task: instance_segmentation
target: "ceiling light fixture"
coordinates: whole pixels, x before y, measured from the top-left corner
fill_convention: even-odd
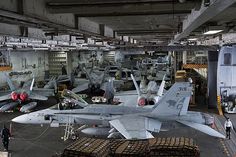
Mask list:
[[[185,0],[179,0],[180,3],[185,3],[187,1]]]
[[[225,29],[221,26],[209,26],[205,28],[203,32],[204,35],[211,35],[219,33],[223,31]]]
[[[206,32],[205,31],[204,35],[210,35],[219,33],[223,31],[224,30],[210,30]]]
[[[196,38],[190,38],[187,40],[192,41],[196,41],[198,39]]]

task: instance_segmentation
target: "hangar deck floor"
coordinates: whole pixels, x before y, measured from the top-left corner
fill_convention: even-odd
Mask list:
[[[51,128],[47,126],[42,127],[38,125],[25,125],[13,123],[12,126],[12,132],[13,136],[10,141],[9,150],[13,157],[51,157],[51,156],[62,152],[63,150],[71,141],[64,142],[61,138],[64,134],[64,127],[56,128]],[[234,132],[231,141],[227,140],[223,140],[211,137],[188,127],[183,127],[169,131],[165,132],[158,133],[157,136],[162,137],[186,137],[193,138],[199,147],[201,156],[204,157],[222,157],[233,156],[233,152],[229,150],[229,146],[230,142],[235,141],[236,137]],[[17,112],[11,113],[0,113],[0,127],[4,122],[9,127],[10,120],[15,117],[22,113]],[[216,124],[220,131],[223,131],[222,127],[222,123],[219,123],[224,121],[223,117],[219,117]],[[0,146],[0,150],[4,150],[1,144]],[[50,106],[48,102],[46,102],[47,105],[42,107]],[[228,146],[225,148],[224,146]]]

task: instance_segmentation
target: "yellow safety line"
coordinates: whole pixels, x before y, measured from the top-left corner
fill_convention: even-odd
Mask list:
[[[0,71],[5,71],[12,70],[12,67],[8,66],[0,66]]]
[[[225,144],[221,138],[220,141],[220,142],[223,148],[225,153],[226,153],[226,155],[230,157],[230,154]]]
[[[221,105],[221,97],[219,96],[217,96],[217,104],[218,108],[217,106],[219,112],[219,116],[220,114],[222,117],[223,113]]]
[[[206,64],[183,64],[183,68],[188,69],[195,69],[193,68],[197,69],[202,68],[206,68],[209,66]]]

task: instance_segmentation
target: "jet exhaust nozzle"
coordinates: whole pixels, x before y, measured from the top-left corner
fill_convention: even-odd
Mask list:
[[[19,95],[15,92],[12,92],[11,95],[11,99],[14,101],[18,100]]]
[[[20,97],[19,97],[22,102],[26,101],[28,97],[28,94],[24,92],[20,94]]]

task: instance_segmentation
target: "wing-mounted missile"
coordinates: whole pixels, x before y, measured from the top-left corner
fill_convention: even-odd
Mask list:
[[[26,112],[24,113],[29,112],[37,106],[37,102],[31,102],[27,104],[22,106],[20,109],[21,112]]]
[[[83,133],[88,135],[97,136],[108,136],[109,135],[108,131],[109,133],[110,128],[98,127],[89,127],[91,128],[86,128],[80,131]]]
[[[18,102],[10,102],[12,103],[8,103],[4,105],[0,108],[0,112],[4,112],[12,109],[18,105]]]

